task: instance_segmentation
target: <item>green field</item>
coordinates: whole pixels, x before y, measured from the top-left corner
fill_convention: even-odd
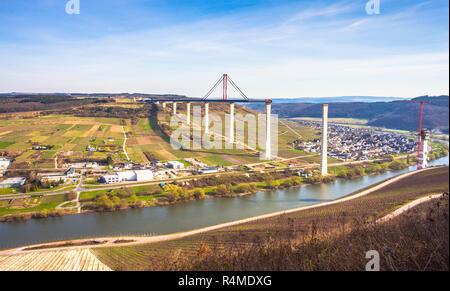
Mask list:
[[[55,195],[40,197],[23,198],[15,199],[10,203],[7,201],[3,201],[0,205],[0,217],[4,215],[11,214],[25,213],[32,212],[36,212],[44,210],[53,210],[60,204],[66,200],[66,194],[58,194],[60,195]]]
[[[92,153],[85,150],[88,145],[99,144],[116,145],[121,151],[121,146],[123,142],[123,134],[119,125],[121,120],[114,118],[93,118],[79,117],[64,115],[51,115],[47,116],[34,118],[0,119],[0,149],[6,150],[15,154],[17,163],[28,163],[27,167],[41,168],[54,167],[53,159],[58,156],[70,151],[70,156],[74,158],[95,158],[99,159],[106,158],[109,153]],[[33,150],[33,147],[41,145],[52,146],[52,150]],[[119,160],[120,160],[120,153],[111,153]]]

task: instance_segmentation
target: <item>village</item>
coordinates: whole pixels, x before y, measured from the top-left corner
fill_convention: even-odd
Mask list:
[[[345,161],[359,161],[368,160],[381,157],[392,154],[392,155],[411,153],[415,150],[416,145],[414,140],[405,136],[404,134],[392,132],[377,131],[372,128],[356,127],[345,126],[334,124],[329,124],[328,145],[329,157]],[[293,145],[296,149],[311,153],[319,153],[321,145],[320,139],[303,142],[296,140]],[[297,121],[302,125],[314,128],[320,131],[321,123],[312,121]]]

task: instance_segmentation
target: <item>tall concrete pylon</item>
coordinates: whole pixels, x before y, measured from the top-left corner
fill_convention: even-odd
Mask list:
[[[229,143],[234,143],[234,103],[230,103],[230,115],[229,138]]]
[[[204,128],[205,126],[205,133],[209,133],[209,103],[205,103],[205,114],[204,118],[205,122]]]
[[[272,158],[271,155],[271,102],[266,102],[266,132],[265,151],[265,158],[266,160],[270,160]]]
[[[191,104],[189,101],[187,104],[186,102],[187,110],[187,125],[191,125]]]
[[[164,110],[166,107],[166,102],[162,102],[162,106]]]
[[[327,140],[328,134],[328,104],[323,104],[323,108],[322,127],[322,133],[321,152],[321,156],[320,171],[322,176],[324,176],[328,175],[327,153],[328,151],[328,138]]]
[[[176,115],[177,113],[177,103],[175,102],[173,102],[173,115]]]

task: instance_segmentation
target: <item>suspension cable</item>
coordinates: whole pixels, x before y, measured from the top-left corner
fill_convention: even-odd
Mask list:
[[[202,99],[202,100],[206,100],[214,91],[218,86],[220,83],[225,82],[224,77],[225,76],[221,76],[217,82],[215,84]],[[248,101],[249,101],[249,99],[244,93],[232,80],[228,75],[227,78],[230,83],[241,96],[243,98]]]
[[[242,91],[232,80],[229,76],[228,79],[233,87],[241,94],[241,98],[242,97],[246,100],[248,101],[249,99]]]
[[[202,100],[206,100],[213,92],[217,87],[223,80],[223,76],[220,77],[220,78],[210,90],[203,98]]]

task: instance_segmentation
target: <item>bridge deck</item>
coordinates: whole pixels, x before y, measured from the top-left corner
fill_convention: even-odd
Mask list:
[[[225,100],[219,99],[208,99],[202,100],[204,99],[186,98],[181,98],[179,99],[151,99],[143,100],[143,101],[151,103],[156,102],[185,102],[210,103],[271,103],[272,101],[268,99],[269,100],[255,100],[235,99],[229,99]]]

